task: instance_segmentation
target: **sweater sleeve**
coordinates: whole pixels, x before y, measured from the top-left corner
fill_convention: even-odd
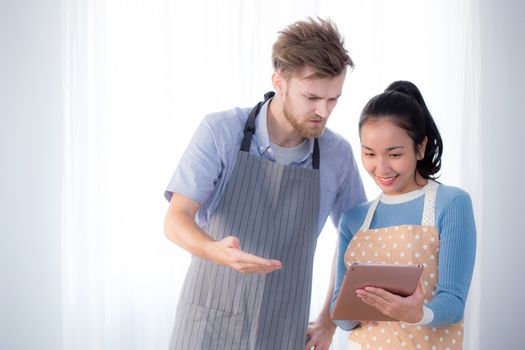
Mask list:
[[[353,236],[353,233],[348,224],[348,219],[351,213],[347,212],[341,217],[339,225],[339,230],[337,252],[336,278],[334,292],[331,302],[330,311],[331,315],[339,293],[346,271],[346,267],[344,261],[344,256],[349,243]],[[356,327],[359,323],[358,321],[348,320],[333,320],[334,324],[335,324],[342,329],[348,331]]]
[[[438,281],[433,299],[425,305],[433,311],[434,319],[426,326],[440,326],[459,322],[463,317],[465,305],[473,273],[476,247],[476,231],[472,206],[469,195],[464,192],[452,199],[449,205],[444,208],[442,214],[438,219],[438,227],[440,238],[438,274]]]

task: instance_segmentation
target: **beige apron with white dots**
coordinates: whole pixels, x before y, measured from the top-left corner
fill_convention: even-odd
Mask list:
[[[412,225],[405,225],[375,229],[369,229],[379,198],[371,204],[363,225],[351,241],[345,253],[345,264],[347,268],[351,263],[357,262],[396,264],[421,264],[425,267],[421,277],[425,298],[425,303],[432,299],[435,292],[438,275],[438,265],[439,237],[434,222],[435,200],[438,184],[430,180],[425,195],[422,226]],[[357,350],[373,349],[380,350],[413,349],[437,349],[449,350],[462,349],[463,337],[463,321],[444,327],[432,327],[411,325],[403,322],[391,321],[382,321],[378,325],[366,324],[350,332],[348,349]]]

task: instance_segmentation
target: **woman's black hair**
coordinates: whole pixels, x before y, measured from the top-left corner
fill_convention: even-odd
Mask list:
[[[441,167],[441,158],[443,150],[443,143],[438,129],[430,113],[418,88],[413,83],[406,81],[396,81],[389,85],[384,92],[372,98],[366,105],[361,114],[359,122],[359,131],[361,131],[362,126],[371,120],[382,118],[388,118],[399,127],[405,130],[413,141],[415,150],[417,153],[417,146],[427,138],[427,142],[423,159],[417,161],[416,170],[424,179],[435,179]]]

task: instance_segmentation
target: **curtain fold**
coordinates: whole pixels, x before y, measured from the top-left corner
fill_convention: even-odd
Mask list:
[[[478,214],[482,191],[478,182],[470,181],[479,168],[478,87],[479,50],[477,1],[356,1],[334,0],[247,1],[93,0],[67,0],[63,17],[65,66],[63,225],[62,237],[64,349],[162,349],[168,346],[178,296],[190,255],[165,239],[163,232],[163,219],[167,204],[162,195],[172,173],[194,130],[205,114],[237,106],[248,107],[259,101],[263,93],[271,89],[271,47],[278,31],[294,21],[309,16],[330,17],[337,23],[356,66],[347,76],[343,94],[327,126],[351,140],[359,164],[358,116],[366,101],[395,80],[411,80],[419,86],[443,134],[445,149],[442,182],[470,190]],[[329,269],[337,235],[329,220],[318,242],[314,271],[314,283],[310,319],[315,318],[324,301]],[[475,349],[479,330],[479,281],[476,277],[472,285],[466,324],[468,349]],[[362,170],[368,194],[373,198],[379,191]],[[338,331],[332,349],[346,348],[345,334]]]
[[[463,111],[461,121],[461,127],[460,160],[461,168],[460,185],[471,195],[477,228],[477,252],[475,269],[467,302],[465,314],[465,334],[464,345],[465,349],[480,349],[481,299],[481,257],[483,253],[484,230],[483,219],[481,215],[483,196],[482,177],[481,132],[480,109],[480,86],[481,66],[479,0],[471,0],[470,2],[463,4],[462,13],[464,20],[465,30],[461,39],[464,50],[464,59]]]

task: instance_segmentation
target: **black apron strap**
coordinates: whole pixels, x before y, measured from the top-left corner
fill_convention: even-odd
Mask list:
[[[252,138],[255,132],[255,120],[262,106],[271,98],[276,94],[272,91],[265,93],[264,96],[264,101],[259,102],[250,112],[248,119],[245,125],[244,132],[244,136],[242,141],[240,150],[245,152],[249,152]]]
[[[250,111],[249,116],[244,128],[244,134],[240,150],[246,152],[250,152],[251,141],[253,136],[255,132],[255,120],[262,106],[271,98],[276,94],[272,91],[265,93],[264,96],[264,100],[260,102]],[[313,169],[319,169],[320,163],[320,156],[318,140],[316,137],[314,140],[314,146],[312,158],[312,165]]]
[[[314,141],[314,146],[312,158],[312,165],[313,169],[317,169],[318,170],[320,166],[320,160],[319,143],[317,138],[315,138]]]

